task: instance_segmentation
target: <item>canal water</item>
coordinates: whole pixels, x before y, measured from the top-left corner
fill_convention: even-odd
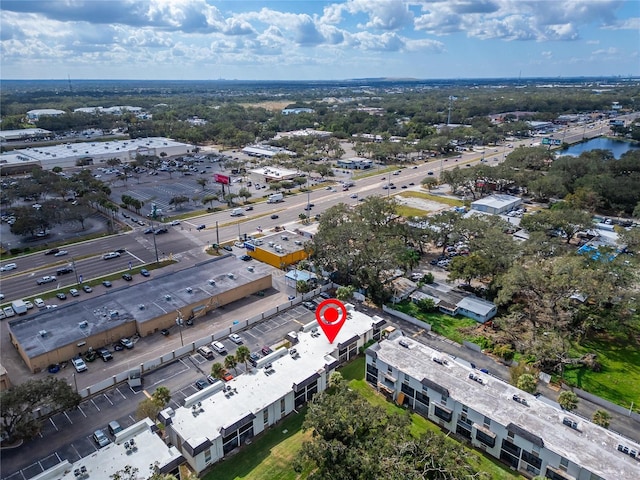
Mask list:
[[[575,144],[566,149],[556,151],[557,155],[561,156],[565,155],[574,156],[579,156],[581,153],[597,149],[608,150],[612,152],[614,158],[618,159],[625,153],[630,150],[640,149],[640,145],[638,143],[616,140],[604,137],[597,137],[581,143]]]

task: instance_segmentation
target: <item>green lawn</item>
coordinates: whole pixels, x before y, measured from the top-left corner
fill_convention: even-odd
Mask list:
[[[412,302],[407,301],[393,305],[391,307],[408,315],[410,315],[431,325],[434,332],[461,344],[463,340],[472,340],[460,332],[460,329],[477,325],[475,320],[462,317],[454,317],[440,312],[424,313]]]
[[[300,448],[303,441],[310,437],[310,432],[302,433],[301,428],[304,417],[304,410],[297,414],[293,414],[254,440],[250,446],[244,448],[237,454],[216,465],[209,473],[204,476],[202,480],[227,480],[240,479],[263,480],[293,480],[299,478],[292,468],[292,462]]]
[[[451,206],[464,206],[464,202],[457,199],[444,196],[431,194],[425,192],[409,191],[401,192],[396,195],[409,198],[420,198],[444,204]]]
[[[305,409],[298,414],[293,414],[254,440],[250,446],[244,448],[237,454],[218,464],[205,476],[202,480],[232,480],[236,479],[259,480],[288,480],[303,479],[307,477],[308,471],[298,475],[292,469],[292,462],[304,441],[310,438],[310,432],[303,433],[301,430]],[[339,370],[344,378],[350,382],[350,387],[361,394],[372,404],[381,406],[390,412],[402,412],[402,408],[388,401],[382,396],[377,394],[364,380],[365,360],[364,355]],[[513,473],[502,465],[482,455],[474,450],[470,450],[472,457],[472,463],[478,471],[486,472],[495,480],[512,480],[524,478]],[[439,432],[439,428],[432,423],[417,414],[411,414],[411,433],[416,436],[422,435],[427,431]]]
[[[565,382],[627,408],[634,402],[634,409],[640,412],[640,349],[635,341],[608,339],[585,340],[581,345],[573,347],[571,354],[577,356],[592,352],[597,353],[597,360],[602,366],[601,372],[595,372],[585,368],[578,368],[569,366],[565,368],[564,377]]]

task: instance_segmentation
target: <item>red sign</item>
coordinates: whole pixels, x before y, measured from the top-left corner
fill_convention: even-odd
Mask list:
[[[214,174],[213,178],[215,183],[227,184],[227,186],[230,182],[230,177],[225,175],[218,174]]]
[[[327,299],[318,305],[315,313],[317,322],[327,337],[330,343],[332,344],[346,320],[348,315],[345,307],[343,303],[336,299]]]

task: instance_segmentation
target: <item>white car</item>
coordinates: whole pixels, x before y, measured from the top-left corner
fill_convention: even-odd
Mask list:
[[[236,344],[241,345],[243,342],[242,338],[238,335],[234,333],[229,336],[229,339]]]
[[[73,365],[77,372],[82,372],[87,370],[87,367],[85,361],[80,358],[73,358],[72,361]]]
[[[171,226],[176,226],[181,224],[182,223],[178,220],[175,220],[171,222],[170,223]]]
[[[68,255],[68,251],[64,250],[60,250],[60,251],[54,254],[54,257],[59,257],[63,256]]]
[[[17,264],[15,263],[11,263],[7,264],[2,267],[0,267],[0,271],[5,272],[3,271],[8,271],[13,270],[17,268]]]
[[[220,354],[226,354],[227,352],[226,348],[222,342],[216,341],[211,344],[212,348]]]
[[[39,308],[44,308],[46,305],[44,301],[40,298],[39,297],[34,299],[34,304]]]
[[[24,303],[26,308],[29,310],[34,308],[34,304],[31,301],[27,300]]]
[[[75,297],[79,296],[79,291],[76,289],[73,288],[69,290],[69,294],[73,297]]]
[[[110,252],[103,255],[103,260],[107,260],[120,257],[121,256],[120,253],[116,252]]]

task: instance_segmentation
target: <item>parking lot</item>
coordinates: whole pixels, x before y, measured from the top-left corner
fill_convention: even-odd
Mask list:
[[[183,405],[184,399],[199,391],[194,383],[210,374],[212,365],[216,362],[224,363],[224,356],[216,352],[214,358],[209,360],[196,353],[184,357],[144,376],[143,383],[144,390],[131,389],[126,385],[120,385],[82,402],[78,408],[57,414],[43,422],[40,435],[28,443],[17,448],[1,451],[2,469],[2,479],[27,480],[62,461],[67,460],[72,463],[95,452],[99,448],[92,436],[95,429],[103,429],[109,438],[114,440],[105,428],[111,420],[117,420],[124,429],[136,423],[135,412],[138,404],[147,397],[144,392],[151,394],[160,386],[167,387],[171,393],[170,407],[177,408]],[[283,340],[287,332],[298,329],[315,318],[313,313],[301,304],[239,333],[244,345],[253,352],[259,352],[263,346],[271,346]],[[239,345],[226,338],[222,340],[228,354],[234,354]],[[242,374],[245,370],[244,363],[238,363],[236,370],[229,371],[234,376]],[[227,309],[225,316],[233,317],[233,309]],[[32,458],[40,458],[35,463]]]

